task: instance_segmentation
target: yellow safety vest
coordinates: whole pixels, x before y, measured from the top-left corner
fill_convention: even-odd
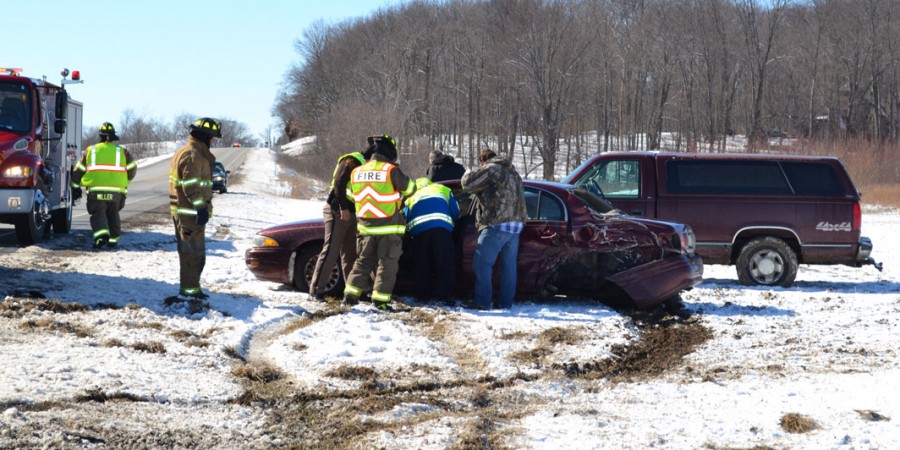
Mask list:
[[[365,235],[377,235],[400,234],[405,233],[405,225],[392,224],[378,225],[367,225],[366,220],[388,219],[399,213],[401,206],[401,193],[394,188],[390,173],[396,166],[387,162],[372,160],[354,169],[351,174],[350,187],[356,209],[356,214],[360,221],[357,227],[359,233]],[[410,179],[411,191],[416,187]]]
[[[335,168],[333,172],[332,179],[329,187],[329,191],[333,191],[334,187],[334,180],[337,174],[338,169],[342,160],[346,158],[351,157],[359,161],[360,165],[365,164],[366,160],[363,154],[359,152],[353,152],[351,153],[345,154],[339,157],[336,164]],[[348,200],[353,201],[353,197],[348,189],[346,196]]]
[[[85,172],[81,180],[81,185],[87,188],[87,193],[98,192],[111,192],[127,194],[128,178],[128,171],[136,166],[136,162],[127,163],[124,148],[114,144],[105,142],[88,147],[85,160],[86,166],[79,161],[74,170],[81,170]]]

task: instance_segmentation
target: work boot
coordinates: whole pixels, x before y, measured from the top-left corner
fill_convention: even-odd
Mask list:
[[[359,298],[350,294],[345,294],[342,301],[342,305],[351,306],[351,307],[357,305],[359,302]]]
[[[317,293],[309,295],[309,299],[319,302],[327,302],[327,300],[324,295],[320,293]]]
[[[390,303],[391,302],[376,302],[372,302],[378,312],[393,312],[394,310]]]
[[[100,236],[95,239],[93,244],[93,248],[96,249],[100,248],[108,244],[109,240],[109,236]]]
[[[178,297],[186,299],[199,300],[205,300],[209,299],[209,295],[205,293],[201,290],[199,290],[195,293],[191,293],[179,292]]]

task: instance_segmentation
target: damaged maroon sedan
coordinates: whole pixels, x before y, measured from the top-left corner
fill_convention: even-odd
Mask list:
[[[546,298],[562,295],[571,297],[592,298],[617,307],[651,308],[700,283],[703,267],[701,259],[694,252],[694,234],[688,225],[632,217],[623,214],[605,200],[589,191],[566,184],[524,180],[528,220],[520,237],[517,294],[521,298]],[[246,250],[245,261],[248,268],[258,279],[294,285],[300,291],[307,291],[315,262],[323,243],[323,220],[317,219],[283,224],[260,231],[252,248]],[[456,226],[457,255],[455,296],[472,298],[475,280],[472,265],[477,239],[474,214],[463,214]],[[395,294],[407,295],[413,292],[412,268],[408,259],[402,259]],[[337,263],[331,271],[326,294],[340,297],[343,283]],[[471,201],[468,194],[461,193],[458,182],[447,182],[460,204],[460,211],[467,211]]]

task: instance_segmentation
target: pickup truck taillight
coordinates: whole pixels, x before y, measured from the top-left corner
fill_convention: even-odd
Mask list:
[[[852,230],[861,230],[861,207],[859,201],[853,203],[852,224]]]

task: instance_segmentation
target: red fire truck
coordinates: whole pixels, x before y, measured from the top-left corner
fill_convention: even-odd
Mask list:
[[[51,230],[66,234],[71,228],[73,204],[70,185],[71,171],[81,154],[83,104],[69,98],[64,85],[81,82],[79,71],[73,71],[70,78],[68,69],[62,70],[62,80],[59,86],[47,82],[46,77],[35,79],[21,75],[21,69],[0,68],[0,223],[14,224],[19,245],[28,246],[40,240]]]

